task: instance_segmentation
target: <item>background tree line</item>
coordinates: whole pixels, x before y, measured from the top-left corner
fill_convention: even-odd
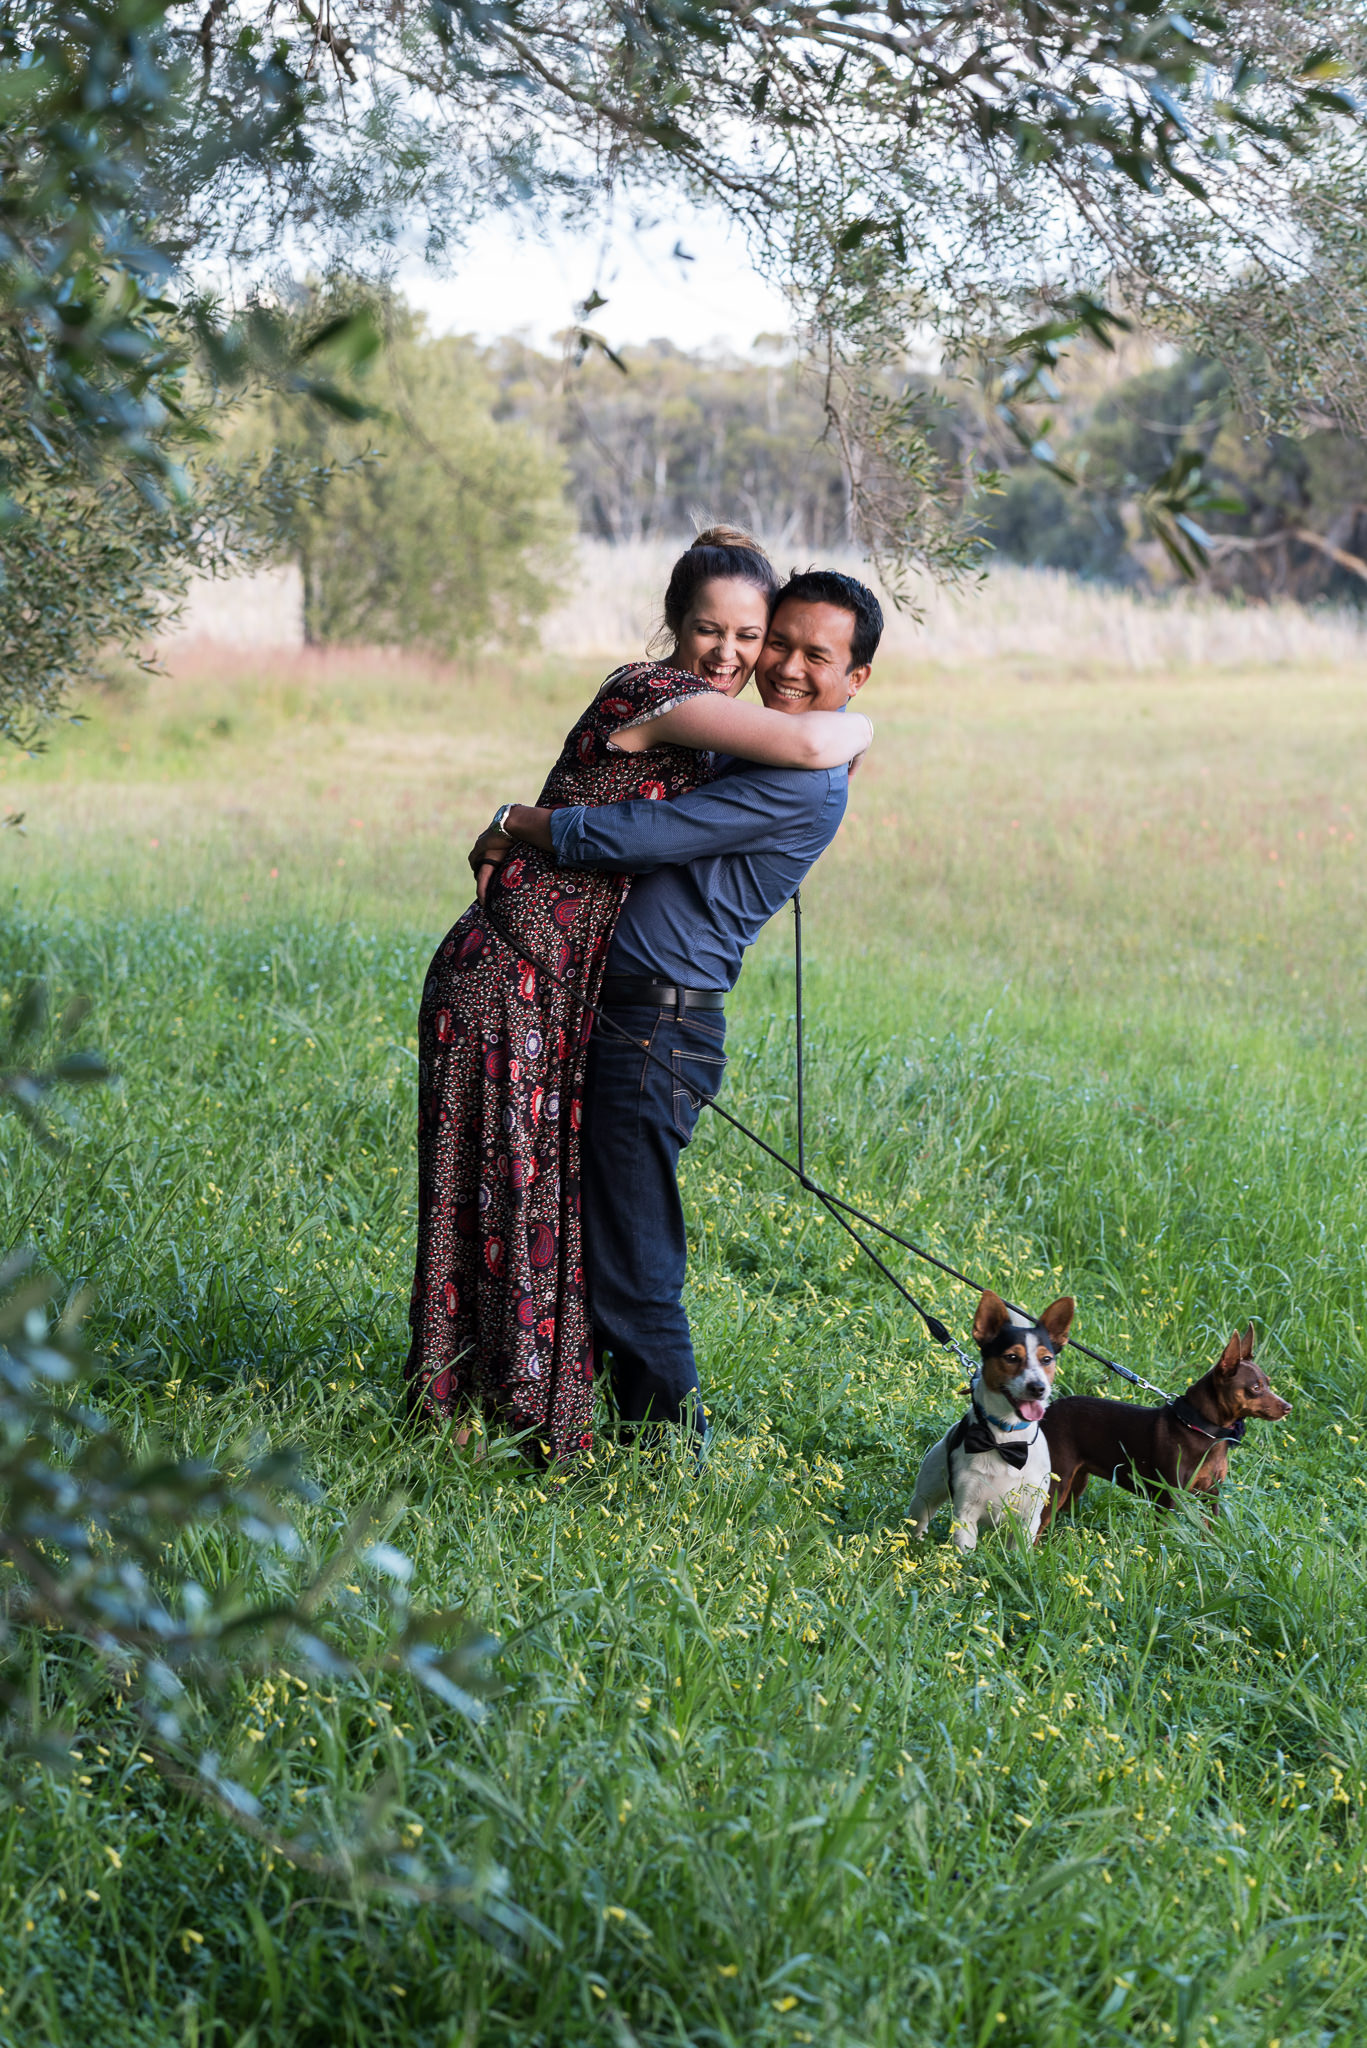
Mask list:
[[[372,410],[359,422],[299,409],[272,395],[250,415],[232,444],[243,459],[292,463],[320,480],[289,523],[287,549],[302,569],[309,638],[393,642],[445,652],[522,641],[554,598],[573,532],[608,544],[686,540],[701,518],[724,517],[749,525],[781,553],[807,558],[857,547],[849,477],[828,432],[819,378],[779,337],[761,337],[751,357],[685,352],[662,340],[609,357],[550,356],[513,337],[484,350],[461,338],[433,338],[401,307],[391,312],[392,339],[365,389]],[[1121,585],[1162,586],[1176,573],[1143,518],[1147,495],[1184,464],[1203,478],[1208,584],[1223,593],[1367,602],[1367,443],[1327,420],[1296,438],[1251,427],[1226,370],[1200,357],[1132,338],[1118,350],[1079,349],[1059,377],[1046,460],[1022,447],[978,383],[945,375],[888,377],[893,401],[908,393],[926,406],[945,471],[959,477],[958,522],[983,554]]]
[[[1003,480],[981,519],[983,536],[994,550],[1012,560],[1120,584],[1163,584],[1174,574],[1160,547],[1143,530],[1139,507],[1157,480],[1184,464],[1200,470],[1208,496],[1205,582],[1218,593],[1367,604],[1367,441],[1321,417],[1296,436],[1262,430],[1242,412],[1229,376],[1221,366],[1191,354],[1160,350],[1146,366],[1101,386],[1084,374],[1062,395],[1052,444],[1057,470],[1008,455]]]
[[[488,353],[501,416],[533,424],[558,450],[565,467],[567,496],[580,534],[613,543],[688,537],[701,514],[723,516],[761,533],[777,547],[819,550],[851,544],[850,485],[826,431],[819,388],[784,337],[760,336],[750,357],[682,351],[665,339],[621,352],[621,365],[597,351],[581,361],[554,360],[514,338]]]
[[[699,516],[719,507],[782,547],[817,552],[850,545],[849,491],[836,453],[824,439],[821,407],[797,363],[775,342],[756,360],[689,355],[664,342],[627,353],[623,369],[601,355],[576,365],[510,339],[485,350],[460,337],[433,338],[402,305],[388,309],[389,341],[363,384],[365,415],[349,421],[268,393],[245,411],[227,443],[227,458],[255,472],[269,460],[313,481],[262,541],[298,564],[303,579],[306,637],[315,642],[358,640],[420,647],[444,654],[523,641],[557,594],[574,533],[615,544],[691,536]]]

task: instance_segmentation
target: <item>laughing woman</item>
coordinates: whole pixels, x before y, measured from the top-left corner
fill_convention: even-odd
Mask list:
[[[412,1342],[405,1370],[410,1411],[456,1423],[461,1444],[482,1418],[510,1432],[533,1431],[544,1459],[571,1460],[591,1447],[594,1363],[580,1242],[580,1123],[589,1019],[569,989],[593,1003],[630,877],[559,869],[551,857],[527,848],[506,861],[489,885],[486,910],[472,904],[441,944],[428,970],[419,1019],[419,1207],[417,1261],[410,1311]],[[732,528],[704,532],[673,567],[663,610],[674,644],[666,663],[631,663],[610,675],[569,735],[537,801],[551,807],[674,797],[711,778],[713,751],[776,766],[842,766],[867,747],[872,729],[859,713],[814,712],[793,716],[736,701],[760,655],[778,578],[758,544]]]

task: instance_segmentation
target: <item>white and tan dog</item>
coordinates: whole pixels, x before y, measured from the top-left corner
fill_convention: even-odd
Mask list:
[[[910,1514],[916,1537],[924,1537],[931,1517],[948,1501],[953,1505],[952,1540],[961,1552],[976,1549],[980,1521],[996,1524],[1009,1509],[1033,1540],[1050,1490],[1050,1452],[1040,1425],[1052,1393],[1056,1356],[1066,1342],[1076,1306],[1069,1296],[1054,1301],[1035,1324],[1013,1313],[997,1295],[985,1290],[976,1309],[972,1333],[983,1361],[970,1387],[971,1411],[927,1451],[919,1471]]]

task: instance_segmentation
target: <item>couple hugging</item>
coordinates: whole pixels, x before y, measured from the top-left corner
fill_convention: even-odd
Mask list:
[[[861,582],[829,570],[794,575],[783,587],[765,553],[747,534],[720,527],[702,534],[673,567],[663,611],[674,645],[665,663],[632,663],[612,673],[572,729],[535,805],[505,804],[470,854],[480,896],[443,941],[428,970],[419,1023],[419,1231],[406,1378],[411,1411],[454,1423],[462,1445],[483,1418],[508,1431],[530,1431],[550,1461],[571,1461],[592,1446],[595,1358],[606,1366],[621,1421],[704,1426],[698,1375],[682,1300],[687,1240],[676,1175],[679,1155],[724,1071],[725,1002],[750,941],[789,899],[836,832],[845,811],[848,767],[871,743],[870,721],[846,707],[867,679],[883,626],[878,601]],[[621,1028],[592,1030],[587,1001]],[[739,698],[753,674],[760,703]]]

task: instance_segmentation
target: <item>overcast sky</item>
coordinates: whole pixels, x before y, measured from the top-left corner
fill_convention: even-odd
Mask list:
[[[678,205],[668,217],[641,231],[624,222],[575,235],[562,231],[547,240],[519,231],[513,217],[501,216],[479,232],[449,278],[437,275],[417,261],[402,265],[398,280],[410,301],[425,311],[435,332],[473,333],[482,342],[521,330],[536,346],[549,347],[552,335],[575,321],[574,306],[596,288],[607,301],[589,320],[612,345],[639,344],[661,336],[688,350],[718,346],[745,352],[760,333],[785,333],[792,319],[782,297],[753,272],[742,237],[721,218]],[[693,259],[688,262],[673,254],[678,245]]]

